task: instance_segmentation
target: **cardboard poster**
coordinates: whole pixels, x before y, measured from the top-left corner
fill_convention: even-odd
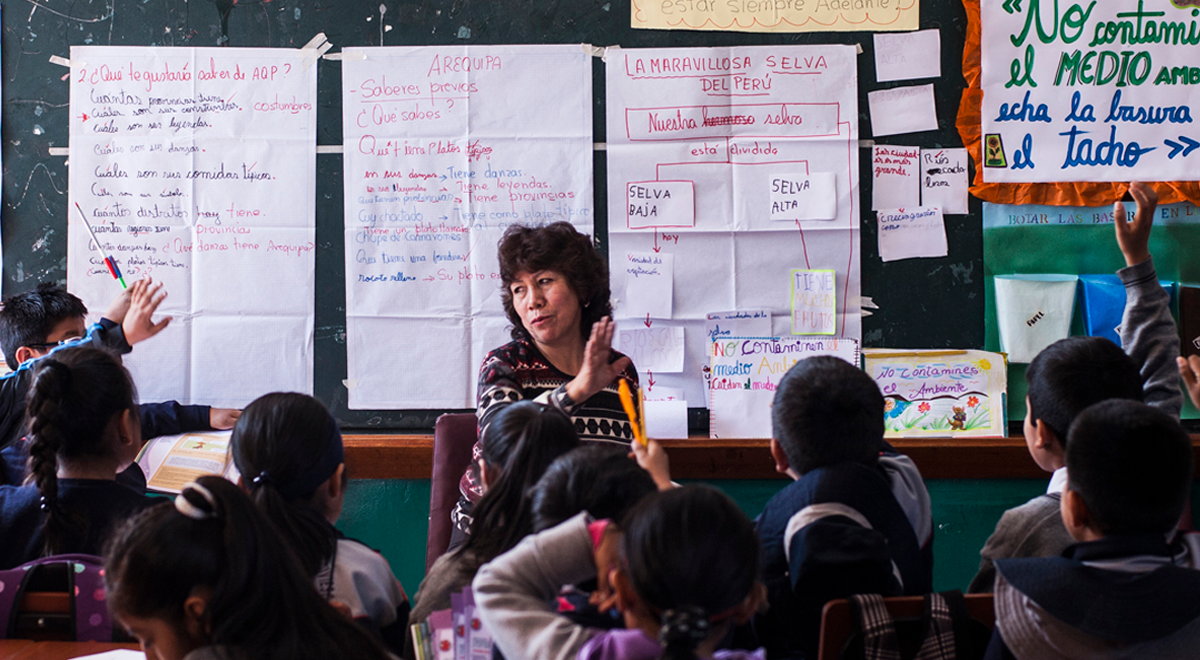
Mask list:
[[[351,409],[474,408],[477,370],[487,352],[511,341],[501,302],[497,244],[505,229],[512,224],[538,225],[567,220],[583,233],[592,234],[592,59],[576,45],[548,46],[457,46],[360,48],[345,49],[342,70],[344,144],[348,402]]]
[[[631,27],[637,28],[673,30],[704,30],[754,32],[895,31],[917,30],[919,22],[919,0],[631,0]]]
[[[124,358],[144,401],[166,400],[240,408],[269,391],[312,392],[315,286],[316,68],[304,69],[294,49],[112,47],[75,46],[71,48],[68,249],[68,286],[98,317],[120,291],[83,223],[86,216],[106,254],[114,259],[127,282],[153,276],[169,293],[158,313],[175,317],[169,327]]]
[[[681,388],[685,400],[696,406],[708,400],[703,371],[709,364],[707,328],[713,310],[752,310],[764,312],[765,336],[806,332],[856,340],[861,334],[860,310],[856,304],[860,290],[857,54],[852,46],[825,45],[655,49],[608,49],[606,61],[608,198],[609,216],[609,255],[673,255],[671,324],[685,330],[685,361],[679,373],[654,373],[664,386]],[[807,330],[793,327],[792,271],[829,271],[834,285],[817,298],[799,301],[800,307],[818,305],[821,324]],[[639,323],[646,320],[644,303],[654,295],[636,289],[652,281],[625,268],[610,268],[616,317]],[[635,361],[642,382],[647,381],[646,367]]]
[[[1200,69],[1197,65],[1195,2],[1175,0],[1115,0],[1080,3],[1021,2],[981,0],[981,110],[984,151],[983,180],[988,183],[1150,181],[1194,180],[1200,153],[1200,134],[1195,127],[1195,115],[1200,105]]]
[[[1004,437],[1006,433],[1006,397],[1007,373],[1005,355],[976,350],[954,351],[904,351],[867,348],[864,352],[864,369],[878,383],[885,398],[885,434],[889,437]]]

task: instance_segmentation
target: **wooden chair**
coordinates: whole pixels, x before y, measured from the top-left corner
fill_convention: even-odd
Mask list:
[[[849,599],[839,599],[828,602],[824,607],[822,613],[818,660],[836,660],[854,630],[853,615]],[[918,618],[922,616],[924,607],[924,598],[920,596],[903,596],[883,599],[888,611],[894,618]],[[995,619],[992,594],[966,594],[965,598],[967,610],[970,616],[986,624],[990,627],[994,627]]]
[[[426,572],[449,547],[452,529],[450,515],[460,498],[459,481],[471,462],[472,448],[477,439],[477,419],[474,413],[448,413],[438,417],[435,423],[431,483],[431,495],[427,545]]]

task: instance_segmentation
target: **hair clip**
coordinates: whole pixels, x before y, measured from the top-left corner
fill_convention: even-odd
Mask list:
[[[267,471],[263,470],[256,476],[252,480],[252,484],[257,487],[266,486],[274,486],[274,481]]]
[[[51,507],[50,503],[45,496],[40,496],[40,509],[43,511],[49,511]]]
[[[185,485],[182,491],[175,499],[174,504],[178,512],[187,517],[194,520],[203,520],[215,516],[216,504],[215,496],[209,490],[196,482],[192,482]],[[211,511],[205,511],[191,502],[187,497],[188,490],[197,493],[210,507]]]

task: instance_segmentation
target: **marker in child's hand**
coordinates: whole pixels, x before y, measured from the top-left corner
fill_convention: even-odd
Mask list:
[[[644,447],[648,446],[647,440],[643,434],[637,410],[634,403],[632,394],[626,380],[622,377],[619,382],[619,393],[621,402],[632,427],[635,441]]]
[[[97,238],[84,213],[76,201],[75,205],[96,248],[100,252],[105,264],[112,275],[120,284],[124,290],[128,288],[115,261],[110,256],[106,255],[100,242]]]

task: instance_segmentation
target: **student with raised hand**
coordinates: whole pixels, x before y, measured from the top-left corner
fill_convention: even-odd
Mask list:
[[[93,345],[120,353],[128,352],[130,345],[165,328],[170,319],[154,323],[149,316],[166,295],[150,278],[138,282],[118,296],[97,325],[89,332],[85,325],[87,309],[81,300],[55,284],[43,283],[33,290],[10,296],[0,304],[0,350],[13,373],[0,380],[0,409],[19,400],[22,407],[24,403],[23,389],[29,384],[22,377],[21,366],[48,354],[55,347],[91,337]],[[138,409],[143,439],[197,430],[231,429],[239,411],[228,409],[214,409],[207,406],[184,406],[172,401],[157,403],[140,403]],[[27,432],[21,415],[12,414],[11,410],[0,416],[0,448],[5,468],[0,473],[0,483],[21,484],[28,474],[28,444],[20,440]],[[117,479],[138,490],[145,490],[145,477],[138,468],[131,468]],[[139,305],[138,309],[131,309],[136,295]]]
[[[521,401],[506,407],[497,413],[485,430],[482,439],[482,456],[478,466],[485,493],[474,509],[471,533],[462,546],[441,556],[430,568],[417,593],[410,619],[415,622],[423,621],[431,612],[451,607],[450,595],[469,585],[480,566],[513,547],[533,529],[529,493],[542,475],[556,458],[579,446],[580,442],[570,419],[552,407],[530,401]],[[406,657],[414,657],[410,640],[406,645]]]
[[[625,449],[599,444],[588,444],[569,451],[556,459],[546,470],[530,493],[533,532],[538,532],[553,527],[585,510],[595,518],[619,520],[644,497],[658,490],[654,479],[649,472],[632,460]]]
[[[265,517],[238,487],[219,477],[203,477],[186,487],[173,503],[165,502],[145,511],[122,527],[105,549],[107,601],[114,618],[139,640],[149,660],[326,660],[332,658],[383,660],[389,656],[378,641],[335,609],[317,593],[292,552]]]
[[[345,469],[343,440],[336,422],[321,403],[310,396],[296,393],[271,393],[258,398],[245,409],[232,432],[230,452],[241,477],[239,482],[298,557],[303,569],[324,599],[346,605],[356,621],[380,635],[387,645],[399,653],[407,635],[409,601],[386,560],[379,553],[356,541],[346,538],[334,526],[341,513],[348,481]]]
[[[709,486],[688,486],[650,494],[633,509],[621,529],[619,565],[609,573],[626,629],[601,631],[582,626],[554,611],[552,602],[561,586],[596,577],[598,568],[595,553],[597,523],[582,513],[555,527],[526,538],[512,550],[482,567],[473,585],[479,616],[504,656],[529,660],[605,660],[764,659],[763,649],[753,652],[717,649],[733,625],[746,622],[764,601],[764,589],[758,581],[758,542],[751,522],[731,499]]]
[[[71,553],[99,554],[107,535],[116,524],[154,503],[153,499],[115,482],[117,474],[132,464],[142,446],[134,387],[129,374],[114,355],[93,347],[60,348],[28,370],[30,378],[27,407],[30,429],[30,484],[0,488],[0,569],[10,568],[43,556]]]
[[[1102,337],[1070,337],[1053,343],[1036,356],[1026,371],[1027,389],[1024,436],[1032,458],[1043,470],[1053,473],[1046,493],[1004,513],[982,550],[980,568],[967,589],[972,592],[990,592],[995,578],[994,561],[1000,558],[1058,556],[1071,542],[1059,512],[1062,490],[1068,479],[1065,460],[1070,428],[1079,412],[1096,402],[1114,398],[1143,401],[1178,419],[1182,406],[1176,363],[1180,344],[1170,308],[1170,297],[1158,281],[1148,246],[1158,196],[1149,186],[1136,182],[1130,184],[1130,192],[1137,202],[1137,212],[1130,223],[1122,203],[1114,205],[1115,236],[1127,266],[1117,272],[1125,286],[1127,300],[1120,330],[1123,349]]]
[[[1066,444],[1067,483],[1062,493],[1061,516],[1074,543],[1059,557],[997,559],[995,590],[996,628],[985,658],[1017,658],[1021,660],[1139,658],[1194,659],[1200,646],[1200,577],[1194,553],[1167,543],[1191,492],[1194,465],[1192,441],[1176,419],[1162,411],[1134,401],[1110,400],[1092,405],[1077,416]]]

